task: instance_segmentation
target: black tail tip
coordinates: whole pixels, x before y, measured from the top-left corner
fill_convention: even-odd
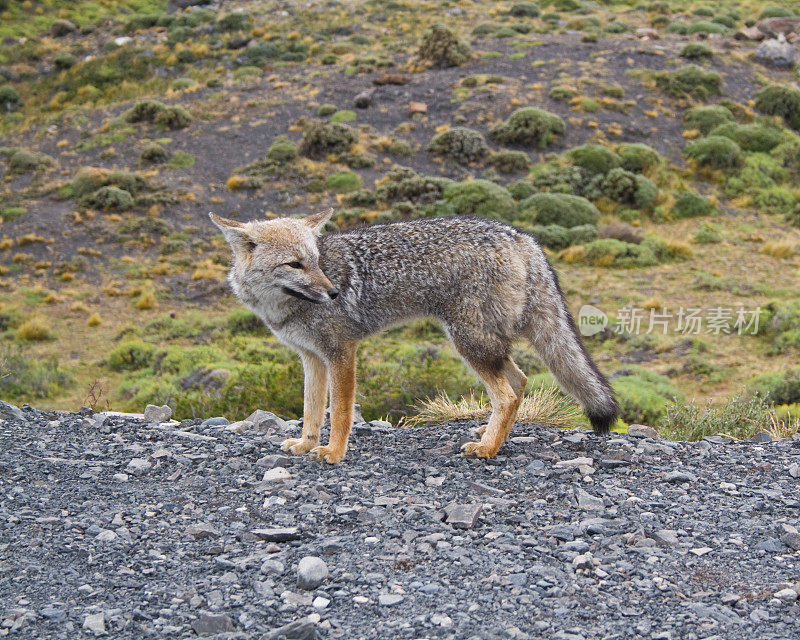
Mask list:
[[[602,410],[597,410],[586,413],[594,431],[600,434],[608,434],[616,421],[618,416],[618,406],[615,401],[611,406]]]

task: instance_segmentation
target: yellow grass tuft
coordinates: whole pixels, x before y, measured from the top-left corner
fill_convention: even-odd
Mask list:
[[[45,320],[39,317],[33,317],[28,320],[19,326],[16,333],[18,339],[29,341],[41,341],[51,337],[50,329]]]
[[[582,423],[582,415],[578,407],[566,400],[556,387],[542,387],[523,398],[516,421],[523,423],[538,423],[561,428],[575,428]],[[472,393],[467,397],[462,397],[458,400],[453,400],[443,392],[433,398],[428,398],[415,405],[417,413],[403,421],[403,426],[412,427],[431,422],[440,422],[472,419],[483,420],[488,418],[491,413],[491,405],[483,396],[477,397]]]
[[[772,257],[781,259],[790,257],[798,253],[798,244],[795,242],[786,240],[765,243],[761,249],[761,253]]]
[[[692,255],[693,251],[691,245],[687,242],[681,240],[669,239],[666,242],[667,247],[672,254],[681,257],[688,257]]]
[[[96,327],[102,323],[102,319],[99,314],[95,312],[87,320],[87,325],[90,327]]]
[[[157,305],[157,300],[154,293],[151,291],[145,291],[139,298],[136,303],[136,308],[140,310],[147,310],[155,308]]]
[[[571,264],[582,262],[586,260],[586,251],[584,245],[575,245],[562,250],[557,256],[566,263]]]

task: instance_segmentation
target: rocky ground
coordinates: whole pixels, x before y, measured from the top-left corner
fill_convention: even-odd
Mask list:
[[[564,431],[519,424],[495,461],[464,459],[456,451],[476,424],[456,423],[401,430],[380,423],[356,426],[346,460],[335,468],[281,453],[279,443],[299,426],[258,413],[249,424],[228,425],[224,418],[156,424],[128,416],[42,412],[5,406],[0,428],[0,634],[23,638],[128,638],[214,636],[229,638],[551,638],[564,640],[625,638],[678,639],[793,638],[799,634],[800,527],[800,439],[771,442],[708,441],[689,443]]]

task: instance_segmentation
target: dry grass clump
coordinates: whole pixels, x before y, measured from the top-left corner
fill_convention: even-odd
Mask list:
[[[41,317],[33,317],[21,324],[18,328],[16,333],[17,339],[28,341],[41,341],[49,339],[51,336],[50,326]]]
[[[772,257],[781,259],[790,257],[798,253],[798,243],[788,240],[781,240],[765,243],[761,250],[761,253]]]
[[[516,421],[524,423],[538,423],[554,427],[575,428],[582,423],[582,415],[579,408],[564,398],[556,387],[542,387],[523,398]],[[474,393],[456,400],[451,399],[446,393],[442,392],[438,396],[425,399],[415,405],[416,415],[404,420],[403,426],[416,426],[427,423],[474,419],[479,420],[487,420],[491,412],[491,405],[483,395],[476,397]]]

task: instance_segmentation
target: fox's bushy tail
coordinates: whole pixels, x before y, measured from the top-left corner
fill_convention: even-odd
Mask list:
[[[530,341],[563,390],[571,395],[580,403],[594,430],[600,433],[607,433],[616,421],[619,410],[612,388],[583,345],[574,321],[567,308],[556,274],[548,263],[552,291],[545,292],[537,302],[531,323]]]

